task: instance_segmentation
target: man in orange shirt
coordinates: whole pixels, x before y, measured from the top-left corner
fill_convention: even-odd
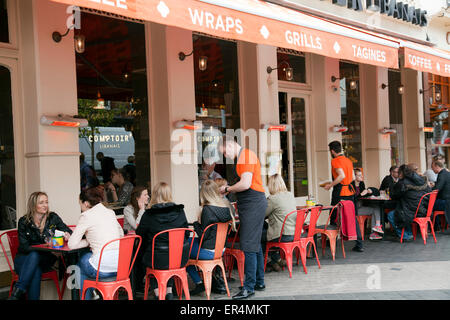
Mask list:
[[[260,291],[265,290],[264,275],[264,257],[261,245],[261,238],[267,205],[267,201],[261,175],[261,166],[256,154],[250,150],[241,147],[238,143],[234,141],[234,137],[228,137],[219,143],[219,151],[226,157],[230,159],[237,159],[236,172],[240,179],[237,183],[231,186],[223,186],[219,189],[222,194],[235,193],[237,200],[237,211],[239,215],[240,227],[239,233],[240,239],[240,246],[245,256],[245,263],[244,267],[245,277],[244,285],[238,294],[234,295],[232,299],[245,299],[253,295],[255,290]]]
[[[339,141],[334,141],[329,144],[330,153],[333,159],[331,160],[333,181],[323,187],[327,190],[333,189],[332,194],[331,205],[334,206],[342,200],[349,200],[354,202],[355,206],[355,219],[356,221],[357,207],[355,196],[355,191],[350,183],[355,179],[353,164],[350,159],[349,159],[343,155],[342,146]],[[357,238],[355,247],[351,250],[358,252],[364,252],[363,247],[360,229],[357,220],[355,224],[356,228]],[[330,220],[334,221],[335,217],[335,213]]]

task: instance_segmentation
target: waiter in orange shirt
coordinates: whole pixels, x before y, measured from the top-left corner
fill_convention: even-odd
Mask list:
[[[267,201],[261,175],[261,166],[257,155],[249,149],[242,148],[238,143],[234,141],[234,137],[228,137],[219,143],[219,151],[226,157],[230,159],[237,159],[236,166],[236,173],[240,180],[232,186],[223,186],[219,189],[222,194],[235,193],[237,200],[237,210],[239,214],[240,226],[239,237],[240,235],[240,246],[245,256],[245,262],[244,266],[245,278],[244,284],[239,293],[233,296],[233,299],[245,299],[253,295],[255,290],[260,291],[265,290],[264,275],[264,257],[261,245],[261,238],[267,205]]]
[[[355,223],[357,236],[356,245],[352,250],[358,252],[363,252],[363,245],[359,225],[356,218],[357,212],[357,205],[355,197],[355,191],[350,183],[355,179],[353,164],[350,159],[344,156],[341,143],[338,141],[332,141],[329,145],[330,153],[333,159],[331,160],[333,181],[323,187],[327,190],[333,189],[332,194],[331,205],[334,206],[342,200],[349,200],[354,202],[355,206]],[[334,221],[335,217],[335,213],[330,220]]]

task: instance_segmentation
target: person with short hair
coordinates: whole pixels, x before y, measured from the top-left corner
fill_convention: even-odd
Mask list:
[[[358,252],[364,252],[360,229],[356,217],[358,213],[355,195],[355,191],[351,183],[355,179],[353,165],[350,159],[344,156],[340,141],[333,141],[329,144],[329,148],[332,159],[331,163],[333,180],[332,182],[324,186],[324,190],[329,190],[333,187],[331,205],[333,206],[337,204],[342,200],[351,200],[355,205],[355,226],[357,237],[356,244],[352,250]],[[334,221],[337,213],[333,212],[330,221]]]
[[[103,183],[107,183],[107,182],[111,181],[111,171],[116,168],[115,166],[114,159],[110,157],[104,155],[103,152],[98,152],[96,155],[96,159],[100,162],[101,166],[101,170],[103,181]]]
[[[95,279],[98,271],[98,265],[100,257],[100,253],[104,245],[115,239],[122,238],[124,234],[123,230],[116,217],[114,211],[107,208],[102,204],[102,193],[96,188],[91,188],[80,192],[79,200],[81,211],[81,216],[71,236],[68,241],[68,248],[75,249],[86,247],[90,247],[91,251],[87,252],[82,255],[78,264],[80,272],[80,296],[82,295],[84,280],[89,279]],[[116,276],[118,267],[119,243],[113,243],[106,248],[103,252],[99,275],[99,279],[107,278]],[[86,291],[85,300],[91,300],[93,292],[92,287]]]
[[[49,210],[48,197],[46,193],[42,192],[35,192],[30,195],[27,204],[27,210],[25,215],[19,219],[18,226],[18,236],[19,244],[18,251],[14,260],[14,268],[19,277],[18,281],[15,283],[9,300],[21,300],[27,294],[29,300],[40,300],[41,278],[42,273],[50,271],[57,259],[53,253],[35,251],[30,247],[33,245],[45,244],[47,239],[54,235],[55,230],[63,231],[65,240],[69,239],[72,230],[68,227],[56,213]]]
[[[431,189],[424,178],[420,176],[408,165],[403,164],[399,169],[399,181],[394,186],[390,194],[392,200],[397,200],[395,210],[388,213],[388,220],[394,229],[398,237],[400,238],[402,233],[402,229],[405,228],[404,241],[409,241],[413,239],[411,224],[414,218],[420,200],[423,195],[431,191]],[[417,213],[417,217],[422,217],[426,216],[428,204],[428,198],[424,198]]]
[[[394,166],[396,165],[390,167],[389,172],[390,174],[385,177],[384,178],[380,186],[379,190],[382,191],[390,192],[390,190],[394,185],[394,184],[398,182],[398,166]]]
[[[235,168],[239,181],[231,186],[221,186],[220,191],[223,195],[231,192],[236,194],[238,211],[240,220],[240,244],[245,256],[245,267],[244,265],[245,278],[244,285],[238,294],[234,295],[232,299],[245,299],[253,295],[255,290],[261,291],[265,289],[264,276],[264,257],[261,245],[261,238],[267,205],[267,201],[261,175],[261,165],[257,156],[254,152],[248,149],[244,148],[235,141],[233,137],[224,137],[218,144],[219,150],[226,158],[233,159],[237,159]]]
[[[123,168],[119,170],[114,168],[111,172],[111,181],[105,184],[105,193],[109,191],[112,196],[112,202],[118,202],[119,205],[124,206],[128,205],[130,201],[132,191],[134,187],[132,183],[129,181],[129,177],[127,171]],[[107,193],[104,198],[107,199]],[[114,187],[117,186],[118,188]]]
[[[437,179],[433,190],[438,190],[438,195],[434,207],[434,211],[445,211],[445,218],[448,224],[450,221],[450,171],[446,170],[442,161],[437,159],[433,161],[431,166],[433,171],[437,174]],[[438,216],[436,220],[436,226],[439,226],[439,222],[440,216]]]

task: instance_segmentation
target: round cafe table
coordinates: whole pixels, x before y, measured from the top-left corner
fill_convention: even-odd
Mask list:
[[[358,200],[362,201],[363,205],[372,206],[378,206],[380,211],[380,215],[381,225],[384,232],[385,230],[385,208],[390,208],[395,207],[396,201],[389,198],[390,197],[377,196],[379,197],[373,196],[369,196],[371,197],[363,197]],[[383,239],[384,237],[384,233],[383,233]]]

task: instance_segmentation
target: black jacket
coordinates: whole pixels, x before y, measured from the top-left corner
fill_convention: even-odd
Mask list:
[[[390,174],[383,179],[379,189],[381,191],[390,191],[394,188],[393,187],[395,184],[394,180]]]
[[[136,230],[136,234],[142,236],[142,245],[139,256],[146,267],[152,268],[152,251],[153,237],[158,233],[169,229],[180,228],[187,228],[188,224],[184,210],[184,205],[177,205],[174,203],[165,203],[163,204],[157,204],[146,210],[142,217],[139,225]],[[169,244],[168,235],[165,234],[157,237],[155,245],[155,269],[168,269],[169,265]],[[189,259],[189,254],[190,242],[188,241],[189,233],[187,232],[185,236],[181,265],[180,267],[184,267]]]
[[[400,229],[411,224],[421,197],[425,194],[432,191],[424,178],[415,173],[410,176],[399,180],[393,187],[391,191],[390,196],[392,199],[398,201],[395,210],[395,222]],[[428,204],[428,197],[425,197],[422,201],[421,205],[417,214],[417,217],[422,217],[426,216]]]
[[[68,227],[56,213],[50,212],[43,230],[42,235],[38,228],[31,222],[27,222],[25,216],[20,218],[18,224],[18,241],[19,239],[18,255],[27,255],[32,251],[31,246],[46,243],[45,238],[50,235],[50,230],[55,231],[55,229],[72,234],[72,230]],[[56,260],[56,256],[51,253],[45,252],[41,253],[41,260],[40,264],[42,269],[48,269]]]
[[[445,169],[442,169],[439,173],[437,177],[437,180],[433,189],[435,190],[439,190],[437,197],[439,199],[446,200],[450,200],[450,172]]]
[[[220,222],[227,222],[232,220],[229,207],[220,207],[207,205],[203,207],[201,217],[201,225],[198,221],[194,222],[194,227],[195,231],[200,238],[207,227],[212,224]],[[207,249],[214,250],[215,248],[217,229],[217,225],[208,229],[205,234],[203,239],[202,248]]]

